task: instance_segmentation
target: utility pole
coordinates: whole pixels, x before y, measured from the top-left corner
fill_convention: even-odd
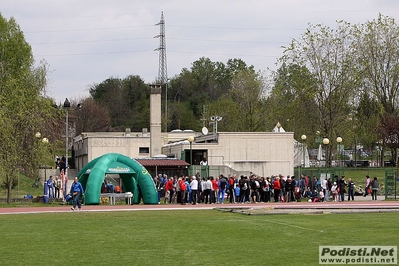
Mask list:
[[[161,12],[161,18],[159,23],[155,24],[155,26],[159,26],[160,28],[160,34],[154,37],[155,38],[159,38],[160,40],[159,47],[154,51],[159,51],[159,60],[158,79],[159,85],[160,83],[164,89],[165,87],[165,101],[164,122],[165,132],[167,132],[168,107],[168,79],[167,70],[166,49],[165,28],[165,22],[163,14],[163,12]]]

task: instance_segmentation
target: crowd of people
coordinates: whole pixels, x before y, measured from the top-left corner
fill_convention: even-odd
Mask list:
[[[46,186],[47,184],[48,193],[48,197],[51,198],[64,198],[69,193],[65,190],[67,190],[68,178],[66,172],[66,159],[63,155],[61,158],[57,155],[55,155],[55,164],[56,168],[59,172],[59,175],[54,176],[50,176],[49,179],[45,180]]]
[[[61,169],[60,172],[59,176],[57,175],[53,180],[53,176],[50,176],[48,180],[45,181],[48,189],[48,197],[51,198],[65,198],[65,197],[68,193],[67,189],[68,179],[67,175],[65,174],[64,169]]]
[[[225,176],[222,174],[217,177],[202,177],[198,174],[191,176],[169,177],[164,174],[160,174],[153,179],[158,193],[158,203],[162,201],[167,204],[177,203],[182,204],[223,204],[227,202],[231,204],[236,203],[281,202],[289,202],[300,201],[304,199],[311,202],[325,202],[329,201],[338,202],[344,202],[347,195],[347,201],[354,200],[355,188],[355,184],[351,178],[346,181],[344,176],[331,178],[319,179],[314,176],[313,179],[303,174],[299,179],[294,176],[286,176],[280,175],[268,177],[260,177],[252,173],[247,176],[243,175],[239,177],[232,175]],[[377,177],[370,181],[370,177],[367,175],[366,180],[365,198],[368,194],[372,194],[372,200],[377,200],[377,196],[379,185]]]

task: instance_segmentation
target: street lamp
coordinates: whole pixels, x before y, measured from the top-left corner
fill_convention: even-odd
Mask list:
[[[328,154],[328,148],[329,140],[328,138],[324,138],[322,141],[322,143],[326,146],[325,157],[325,166],[327,169]]]
[[[68,110],[70,109],[71,105],[68,99],[66,98],[63,106],[66,111],[66,149],[65,172],[64,174],[66,174],[67,169],[68,165]]]
[[[35,138],[45,144],[49,143],[48,138],[43,138],[41,139],[42,136],[40,132],[36,132],[35,134]],[[38,170],[38,178],[40,178],[40,163],[39,161]],[[45,180],[43,181],[46,181],[46,171],[45,174]]]
[[[306,156],[305,158],[306,154],[305,155],[306,147],[306,142],[305,142],[307,138],[307,136],[306,135],[302,135],[301,138],[303,142],[302,146],[303,152],[303,167],[306,167]]]
[[[190,136],[186,139],[189,141],[190,145],[190,169],[189,174],[191,177],[192,173],[192,142],[194,141],[194,137],[192,136]]]
[[[35,137],[38,141],[41,137],[41,133],[40,132],[36,132],[35,135]],[[37,168],[38,172],[38,180],[40,180],[40,162],[38,162],[38,170]],[[19,186],[19,178],[18,180],[18,188]]]
[[[341,151],[341,147],[342,139],[341,137],[337,137],[336,141],[337,143],[337,153],[338,161],[338,165],[341,166],[340,155]]]

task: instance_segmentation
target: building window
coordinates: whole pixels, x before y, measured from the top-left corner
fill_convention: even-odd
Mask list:
[[[149,147],[139,147],[139,154],[149,154]]]

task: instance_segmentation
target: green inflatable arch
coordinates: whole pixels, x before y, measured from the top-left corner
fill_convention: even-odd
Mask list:
[[[101,187],[106,174],[119,174],[123,182],[124,192],[133,192],[133,203],[139,203],[139,190],[140,188],[144,204],[158,204],[158,192],[157,192],[152,178],[145,167],[135,160],[121,154],[113,153],[108,153],[93,160],[83,167],[78,174],[79,181],[85,189],[85,204],[92,205],[100,204]]]

